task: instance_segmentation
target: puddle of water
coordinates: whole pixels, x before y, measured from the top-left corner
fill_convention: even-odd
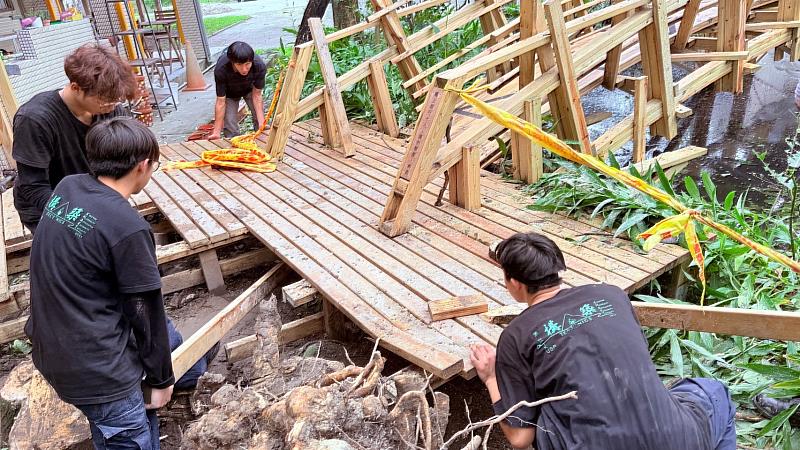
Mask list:
[[[693,116],[678,120],[678,136],[669,142],[660,137],[648,137],[647,151],[648,157],[692,145],[708,148],[708,154],[704,157],[693,160],[680,176],[690,175],[699,181],[701,172],[706,171],[717,186],[720,200],[732,190],[740,192],[750,189],[750,200],[757,204],[766,201],[764,190],[769,188],[770,181],[755,153],[767,152],[766,160],[775,170],[782,171],[786,166],[786,137],[794,135],[798,122],[798,109],[794,102],[794,90],[800,78],[800,63],[791,63],[786,59],[775,63],[770,52],[758,63],[763,67],[752,76],[745,76],[743,94],[717,93],[710,87],[691,98],[685,105],[693,110]],[[599,111],[612,112],[612,118],[590,127],[590,137],[595,139],[632,111],[633,97],[621,90],[611,92],[601,87],[582,97],[587,115]],[[630,161],[633,146],[630,142],[615,153],[622,165]],[[676,81],[688,73],[676,65],[672,71]],[[637,68],[632,68],[630,75],[636,75]]]

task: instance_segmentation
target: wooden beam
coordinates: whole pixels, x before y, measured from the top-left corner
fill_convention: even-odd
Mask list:
[[[678,52],[686,48],[689,38],[691,35],[695,20],[701,4],[702,0],[688,0],[688,2],[684,8],[676,37],[675,37],[671,48],[673,52]]]
[[[652,23],[644,27],[639,33],[639,39],[644,75],[648,77],[649,93],[649,99],[661,100],[661,117],[654,123],[653,130],[657,134],[671,140],[677,133],[677,127],[675,115],[675,101],[673,88],[672,67],[670,59],[669,42],[669,33],[668,29],[666,3],[657,1],[652,3]]]
[[[223,277],[256,267],[276,260],[276,256],[265,248],[245,253],[226,260],[222,260],[219,264],[221,271]],[[164,295],[175,292],[204,283],[205,280],[202,269],[189,269],[162,277],[162,293]]]
[[[319,312],[293,321],[282,325],[279,336],[279,342],[281,346],[324,331],[323,318],[323,313]],[[257,336],[253,334],[228,343],[224,346],[227,362],[234,363],[243,360],[252,356],[257,344]]]
[[[619,68],[621,56],[623,48],[623,44],[619,44],[607,52],[603,70],[604,70],[603,86],[609,90],[613,90],[615,86],[616,80],[619,73]],[[624,15],[620,15],[612,17],[612,26],[617,25],[630,15],[630,13],[625,13]],[[616,0],[612,3],[619,3],[621,0]]]
[[[399,137],[399,129],[393,104],[383,66],[383,64],[377,61],[370,61],[370,74],[367,78],[368,87],[372,100],[378,126],[380,131],[393,137]]]
[[[12,169],[16,169],[16,163],[12,157],[13,137],[13,119],[18,109],[18,105],[16,97],[5,67],[5,63],[0,59],[0,139],[7,162]]]
[[[675,53],[670,56],[672,62],[691,61],[703,62],[714,61],[743,61],[749,59],[749,53],[746,51],[719,51],[715,52],[697,52]]]
[[[646,115],[646,107],[648,91],[648,82],[647,77],[638,77],[634,79],[634,101],[633,124],[633,161],[637,163],[645,160],[646,146],[646,134],[647,130]]]
[[[432,321],[438,321],[453,318],[483,313],[488,311],[488,303],[482,294],[476,294],[474,295],[449,297],[445,299],[429,301],[428,304],[430,316]]]
[[[467,146],[462,149],[462,159],[449,170],[449,190],[451,203],[471,211],[481,208],[480,187],[480,148],[475,146]]]
[[[329,123],[335,125],[340,139],[342,153],[347,157],[355,155],[355,149],[349,123],[341,94],[332,60],[320,18],[311,17],[308,22],[325,85],[325,101],[330,107],[325,111],[331,114],[327,119]]]
[[[180,377],[228,332],[233,328],[263,299],[291,272],[288,266],[283,263],[278,263],[251,286],[230,303],[172,352],[173,371],[176,379]]]
[[[17,339],[25,338],[24,327],[29,317],[30,316],[26,315],[25,316],[1,323],[0,324],[0,344],[4,344]]]
[[[713,52],[717,51],[717,37],[696,36],[698,37],[692,37],[688,47],[694,50],[700,51]],[[673,55],[680,52],[673,50]]]
[[[789,28],[794,29],[800,27],[800,21],[775,21],[771,22],[762,22],[748,23],[744,26],[746,31],[757,31],[777,29],[785,29]]]
[[[283,287],[282,290],[283,300],[295,307],[299,307],[312,301],[320,295],[317,290],[309,282],[304,279]]]
[[[718,23],[718,35],[717,48],[718,52],[747,52],[747,46],[745,32],[745,25],[747,17],[746,6],[741,0],[718,0],[718,12],[720,19]],[[734,59],[731,64],[731,71],[715,83],[715,90],[720,91],[727,91],[737,93],[741,93],[743,89],[744,61],[747,57]]]
[[[411,47],[407,39],[402,25],[399,19],[398,12],[395,10],[383,15],[380,19],[381,27],[390,46],[394,46],[398,54],[406,53]],[[396,63],[403,79],[408,80],[418,76],[422,71],[421,67],[412,54]],[[377,12],[390,6],[389,0],[370,0],[374,10]],[[407,88],[410,93],[416,92],[427,84],[423,78],[413,85]]]
[[[547,30],[546,26],[544,10],[540,1],[522,1],[520,4],[520,15],[519,19],[520,27],[520,40],[528,39],[541,32]],[[529,51],[519,56],[519,85],[524,86],[531,83],[534,79],[535,65],[535,51]]]
[[[560,76],[560,85],[556,92],[566,100],[563,109],[559,110],[559,120],[563,125],[564,139],[576,141],[580,151],[591,154],[592,150],[577,82],[577,78],[575,70],[560,3],[556,0],[548,0],[544,5],[551,36],[556,63]]]
[[[322,105],[318,108],[318,112],[320,123],[322,136],[324,145],[334,149],[337,148],[342,148],[341,136],[333,119],[334,115],[332,111],[331,104],[327,95],[327,87],[322,87],[324,100]]]
[[[707,149],[702,147],[693,146],[689,146],[676,150],[663,153],[653,158],[647,159],[633,165],[641,174],[647,171],[657,162],[664,169],[677,166],[707,154]]]
[[[294,47],[286,72],[282,89],[276,108],[275,116],[270,127],[266,146],[271,156],[279,160],[283,158],[285,148],[288,138],[290,129],[293,124],[298,107],[299,100],[313,52],[313,46],[306,44]]]

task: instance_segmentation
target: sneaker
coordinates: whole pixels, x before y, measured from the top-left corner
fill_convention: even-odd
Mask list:
[[[753,406],[759,411],[761,415],[767,418],[772,418],[774,417],[783,411],[799,403],[800,403],[800,398],[784,399],[779,399],[773,398],[761,393],[756,396],[753,400]]]

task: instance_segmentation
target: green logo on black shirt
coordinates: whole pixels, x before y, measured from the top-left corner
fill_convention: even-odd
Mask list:
[[[563,317],[560,322],[549,320],[543,325],[543,334],[537,330],[533,332],[533,336],[536,340],[538,349],[544,348],[546,353],[550,353],[556,348],[557,344],[548,345],[548,341],[555,336],[565,336],[575,329],[598,318],[607,317],[612,317],[616,315],[613,306],[605,299],[595,301],[590,304],[586,303],[581,306],[576,314],[566,313]]]
[[[53,195],[45,209],[45,215],[49,218],[60,224],[65,226],[73,232],[77,238],[81,238],[94,228],[97,221],[96,217],[89,213],[84,211],[84,208],[78,207],[70,208],[69,201],[62,202],[61,196],[57,195]]]

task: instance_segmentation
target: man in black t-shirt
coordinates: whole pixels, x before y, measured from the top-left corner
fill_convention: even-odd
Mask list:
[[[668,390],[660,380],[650,357],[647,344],[627,295],[619,288],[603,284],[562,288],[559,272],[566,270],[563,254],[549,238],[533,233],[519,233],[501,242],[492,253],[492,258],[502,266],[507,289],[514,299],[529,305],[501,334],[496,350],[490,346],[473,346],[471,360],[477,373],[488,389],[496,415],[502,414],[521,401],[531,402],[576,391],[578,398],[544,403],[537,407],[520,407],[500,425],[513,448],[524,448],[534,443],[537,450],[595,449],[706,450],[732,450],[736,449],[735,411],[726,387],[718,381],[700,378],[682,380]]]
[[[14,118],[13,127],[14,138],[12,155],[17,164],[18,175],[14,188],[14,203],[22,222],[30,231],[34,232],[54,188],[65,176],[89,172],[84,141],[87,131],[92,124],[104,119],[125,114],[125,110],[119,105],[120,101],[134,98],[137,88],[132,69],[112,49],[93,45],[84,45],[65,58],[64,67],[69,83],[61,90],[41,92],[20,107]]]
[[[227,138],[239,135],[238,114],[240,101],[243,97],[253,117],[254,127],[259,128],[264,121],[264,112],[262,92],[265,86],[266,66],[263,60],[255,54],[251,46],[241,41],[236,41],[230,45],[218,60],[214,72],[217,99],[215,105],[215,114],[213,130],[207,139],[219,139],[223,131]]]
[[[48,202],[32,244],[30,288],[31,315],[24,329],[33,344],[32,357],[34,364],[63,400],[78,407],[88,418],[96,448],[124,448],[159,449],[158,421],[154,410],[169,402],[175,380],[172,368],[169,335],[161,293],[161,283],[150,226],[128,202],[130,196],[142,190],[159,164],[159,147],[154,135],[142,124],[132,119],[119,117],[96,124],[87,134],[87,151],[92,174],[68,175],[58,184]],[[143,389],[149,391],[149,399],[144,398]]]

